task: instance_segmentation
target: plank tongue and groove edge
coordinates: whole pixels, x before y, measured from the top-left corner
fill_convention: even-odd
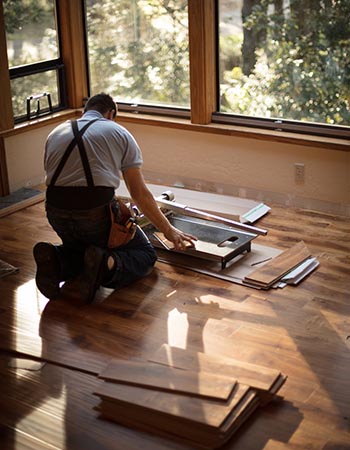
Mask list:
[[[247,401],[251,396],[251,387],[240,384],[236,385],[229,399],[225,402],[215,400],[206,398],[196,398],[176,393],[166,392],[159,391],[136,386],[131,386],[105,381],[101,385],[93,394],[112,402],[124,405],[126,411],[147,411],[152,412],[165,422],[169,420],[173,421],[201,425],[208,430],[211,426],[214,429],[219,428],[233,411]],[[134,419],[137,420],[138,415],[134,413]]]
[[[157,389],[157,390],[172,391],[188,395],[214,398],[220,400],[227,400],[236,384],[236,380],[231,377],[205,372],[197,372],[184,370],[146,361],[140,361],[120,360],[114,359],[108,365],[99,375],[100,378],[113,382]]]
[[[225,356],[207,354],[178,348],[164,344],[146,361],[113,360],[100,374],[101,384],[94,393],[101,399],[97,409],[104,418],[115,421],[124,425],[178,440],[187,444],[212,449],[220,447],[231,438],[236,431],[259,406],[264,405],[273,399],[287,378],[277,370],[239,361]],[[223,401],[220,384],[223,380],[235,384],[227,399]],[[213,383],[216,398],[208,398],[207,383]]]
[[[273,284],[288,272],[296,267],[301,263],[311,256],[310,252],[303,241],[300,241],[289,249],[280,254],[260,268],[246,276],[244,280],[250,283],[268,287]]]
[[[250,386],[259,391],[271,392],[272,388],[284,377],[278,370],[240,361],[229,357],[193,351],[188,349],[185,350],[177,347],[172,347],[167,344],[163,344],[149,359],[149,361],[165,365],[182,369],[202,371],[217,374],[221,373],[231,377],[239,382]]]
[[[179,441],[192,446],[212,449],[222,446],[233,434],[242,423],[252,414],[259,404],[255,392],[247,387],[237,385],[231,401],[225,406],[214,401],[185,397],[190,403],[186,403],[181,397],[168,393],[158,393],[157,398],[144,397],[147,393],[145,389],[126,386],[136,397],[135,402],[129,403],[126,399],[131,399],[130,394],[119,391],[124,400],[115,392],[106,392],[111,386],[104,385],[105,391],[100,393],[101,401],[97,409],[103,417],[133,428],[139,429]]]

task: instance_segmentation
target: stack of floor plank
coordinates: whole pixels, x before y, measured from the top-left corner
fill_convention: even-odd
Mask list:
[[[174,348],[164,345],[147,361],[113,360],[99,375],[102,383],[95,393],[101,399],[98,409],[102,417],[132,427],[180,441],[189,445],[210,449],[218,448],[228,441],[249,416],[260,406],[272,400],[286,380],[286,376],[276,370],[241,362],[234,359]]]
[[[252,272],[248,275],[244,277],[243,283],[245,284],[263,289],[268,289],[272,287],[288,273],[297,267],[305,261],[311,256],[310,252],[303,241],[301,241],[289,249],[283,252],[270,261],[265,264],[260,268]]]

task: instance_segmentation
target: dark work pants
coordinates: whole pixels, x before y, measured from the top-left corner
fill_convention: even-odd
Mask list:
[[[66,210],[58,209],[46,204],[47,217],[50,224],[62,241],[62,245],[56,245],[61,265],[61,280],[65,281],[79,275],[83,269],[85,249],[91,244],[107,250],[107,246],[110,227],[110,214],[108,205],[88,210]],[[113,249],[108,249],[113,255],[117,263],[109,278],[101,284],[106,287],[115,289],[126,285],[149,274],[152,270],[157,258],[155,250],[142,230],[138,227],[134,238],[126,245]]]

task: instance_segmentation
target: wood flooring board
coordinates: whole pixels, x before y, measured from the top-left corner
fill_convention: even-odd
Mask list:
[[[248,282],[259,285],[270,285],[273,283],[286,273],[291,270],[311,256],[310,252],[303,241],[301,241],[280,254],[260,268],[246,276],[245,279]]]
[[[98,408],[102,415],[110,419],[131,427],[141,428],[156,434],[160,430],[169,437],[178,437],[185,441],[193,441],[204,447],[215,448],[220,446],[229,439],[238,428],[255,410],[259,403],[254,391],[249,390],[242,399],[233,409],[221,427],[215,427],[202,423],[197,423],[193,421],[165,413],[160,413],[157,411],[144,408],[133,407],[127,408],[125,404],[116,402],[112,400],[103,398]]]
[[[230,377],[212,373],[188,371],[183,370],[145,361],[134,361],[118,360],[114,359],[108,365],[99,375],[100,378],[115,382],[168,391],[202,397],[207,397],[222,400],[227,400],[237,382]]]
[[[98,409],[100,410],[101,416],[113,421],[119,422],[127,427],[140,429],[153,434],[158,434],[167,438],[177,440],[191,446],[191,448],[199,448],[213,449],[221,447],[224,443],[228,441],[238,429],[255,411],[259,404],[257,398],[250,398],[229,423],[230,426],[224,429],[214,429],[197,427],[193,424],[184,422],[162,420],[148,412],[131,412],[126,412],[124,406],[113,404],[114,402],[102,401]]]
[[[152,424],[148,421],[144,422],[140,420],[136,422],[133,415],[130,416],[124,413],[122,407],[117,409],[112,405],[105,404],[101,413],[101,418],[116,422],[116,414],[118,414],[118,423],[126,427],[139,430],[153,435],[157,435],[166,438],[170,442],[177,442],[186,446],[186,448],[193,450],[193,449],[200,448],[211,450],[219,446],[218,445],[216,438],[211,435],[207,435],[201,431],[200,432],[197,440],[196,441],[197,435],[192,426],[189,426],[188,433],[185,433],[185,436],[178,432],[178,428],[173,426],[169,427],[169,430],[164,428],[163,424],[159,424],[156,420],[152,420]],[[163,449],[167,449],[166,445]]]
[[[0,350],[13,353],[18,356],[29,356],[41,359],[41,361],[53,363],[61,366],[97,375],[110,358],[86,349],[80,348],[74,348],[64,338],[61,342],[58,338],[56,341],[43,343],[38,337],[18,334],[18,341],[9,341],[5,330],[0,330]]]
[[[130,409],[134,410],[141,408],[159,413],[161,415],[169,415],[192,423],[201,424],[206,427],[219,427],[234,408],[238,406],[250,390],[250,387],[241,384],[237,384],[229,400],[225,402],[199,398],[195,398],[167,392],[162,392],[138,387],[134,386],[120,385],[108,382],[104,382],[94,393],[99,397],[108,399],[123,404]]]
[[[25,433],[21,432],[14,428],[1,425],[1,448],[4,450],[20,449],[21,450],[53,450],[53,446],[50,444]],[[58,447],[54,447],[55,450]]]
[[[0,370],[3,398],[1,415],[15,424],[11,429],[0,423],[0,450],[24,450],[26,445],[20,436],[32,433],[38,425],[44,433],[45,423],[40,408],[54,415],[61,414],[62,422],[55,424],[62,434],[52,434],[50,422],[48,433],[51,437],[52,448],[72,450],[193,450],[198,444],[178,437],[162,438],[160,427],[147,434],[125,426],[106,420],[99,420],[95,407],[101,399],[91,394],[100,386],[100,380],[81,371],[89,366],[98,374],[112,358],[137,358],[149,359],[165,341],[173,348],[165,361],[179,362],[174,346],[211,355],[222,355],[276,370],[281,376],[288,375],[288,380],[278,391],[276,400],[253,413],[224,446],[224,450],[306,450],[350,450],[348,380],[350,371],[349,306],[350,232],[349,219],[274,205],[269,214],[260,219],[258,226],[269,230],[268,236],[259,239],[264,245],[283,250],[302,240],[321,264],[317,271],[296,287],[255,292],[249,288],[167,264],[157,263],[151,276],[114,293],[99,289],[98,296],[104,303],[93,305],[82,305],[77,291],[69,291],[62,301],[46,303],[35,288],[35,264],[31,250],[36,241],[59,241],[46,220],[44,202],[0,218],[1,258],[20,268],[19,272],[1,280],[0,310],[0,347],[49,356],[52,360],[77,364],[78,370],[63,369],[56,364],[51,369],[46,388],[42,375],[27,384],[28,375],[11,369],[8,376]],[[272,377],[271,384],[262,372],[257,382],[274,392],[280,380]],[[186,367],[194,371],[203,366],[196,354]],[[259,308],[259,300],[244,305],[247,295],[263,296],[263,307]],[[47,450],[29,445],[27,450]],[[172,321],[174,311],[181,320]],[[257,390],[259,403],[263,391]],[[34,419],[36,413],[41,418],[40,423]],[[248,373],[253,383],[255,375]],[[40,373],[45,374],[47,363]],[[279,393],[285,397],[279,402]],[[17,406],[18,401],[27,406]],[[227,319],[230,327],[225,329]]]
[[[192,351],[187,349],[185,350],[163,344],[154,354],[149,357],[149,360],[162,364],[189,370],[193,369],[215,373],[219,373],[231,376],[239,382],[250,386],[255,389],[269,391],[281,375],[278,370],[240,361],[227,357],[218,355]]]
[[[59,441],[61,436],[61,425],[62,421],[59,413],[53,414],[48,412],[43,408],[36,408],[34,412],[31,405],[8,398],[4,395],[2,395],[0,401],[0,424],[13,429],[20,434],[23,433],[34,438],[52,445]],[[45,423],[45,427],[41,426]]]
[[[273,395],[277,394],[278,392],[285,383],[287,381],[288,377],[281,374],[280,377],[279,377],[271,388],[269,392]]]
[[[244,399],[237,407],[233,409],[224,422],[220,425],[220,431],[222,435],[233,434],[233,431],[237,429],[242,420],[252,413],[260,404],[258,396],[254,390],[250,389],[247,393]]]

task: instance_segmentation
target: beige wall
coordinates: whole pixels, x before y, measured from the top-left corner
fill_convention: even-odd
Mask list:
[[[144,171],[147,179],[162,184],[182,184],[186,187],[212,192],[217,192],[247,198],[292,206],[297,206],[350,216],[350,153],[346,152],[250,139],[134,124],[124,124],[134,135],[141,146],[144,157]],[[301,184],[295,181],[294,163],[305,163],[305,182]]]
[[[272,203],[301,207],[350,216],[350,152],[346,152],[228,136],[128,123],[123,125],[132,132],[139,143],[143,152],[145,177],[149,182],[170,185],[183,186],[204,191],[215,192]],[[47,135],[53,127],[49,126],[6,138],[5,143],[11,193],[21,187],[42,183],[44,179],[43,162],[44,143]],[[296,183],[294,175],[294,163],[305,163],[305,180],[304,184]]]
[[[47,126],[5,138],[5,147],[8,172],[10,192],[14,192],[22,187],[28,187],[37,185],[43,182],[45,177],[43,164],[43,160],[45,141],[47,136],[54,126]]]

